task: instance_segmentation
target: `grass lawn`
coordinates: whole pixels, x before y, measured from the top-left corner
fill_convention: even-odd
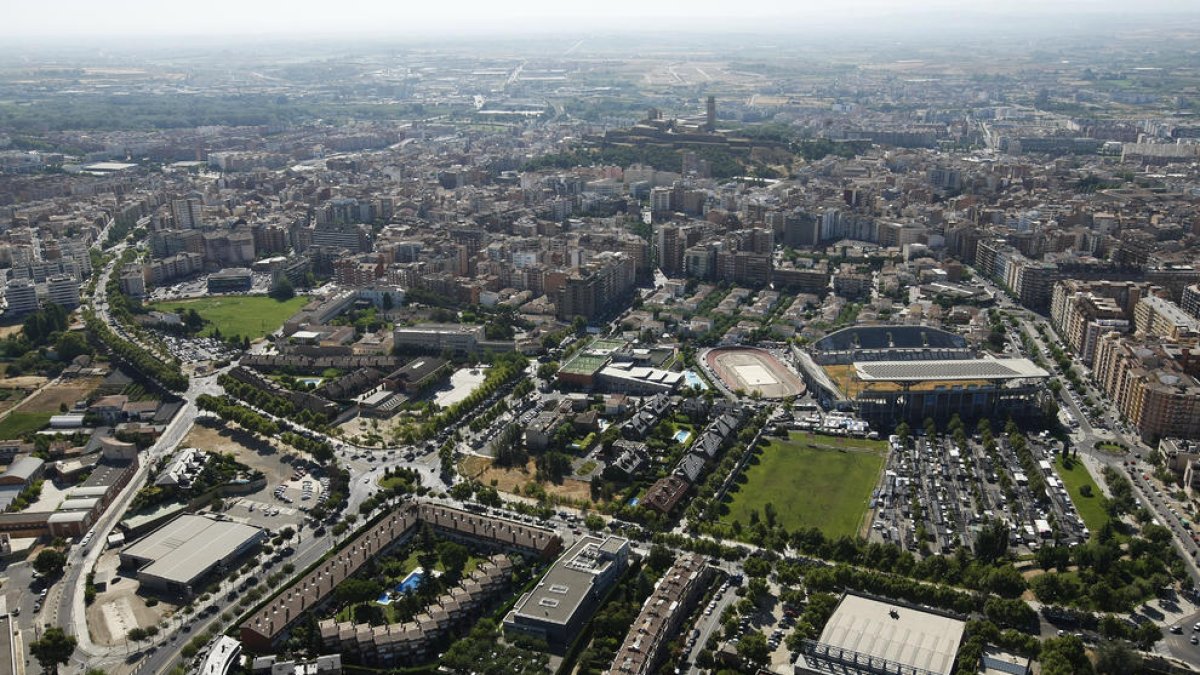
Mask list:
[[[756,510],[763,517],[765,504],[773,503],[779,523],[791,531],[816,526],[829,537],[856,536],[872,492],[878,482],[886,454],[886,442],[799,432],[791,433],[788,440],[773,438],[755,463],[746,470],[745,481],[731,498],[722,519],[727,522],[740,521],[743,526],[749,525],[750,510]]]
[[[301,308],[308,301],[308,297],[298,296],[288,301],[280,302],[266,296],[216,296],[204,298],[161,302],[151,305],[152,309],[169,312],[191,308],[208,322],[201,335],[212,335],[214,328],[218,328],[222,336],[248,336],[253,340],[264,336],[278,329],[284,321]]]
[[[1101,506],[1102,492],[1082,462],[1073,459],[1072,469],[1065,469],[1060,455],[1055,463],[1055,467],[1066,488],[1073,503],[1088,529],[1094,537],[1107,520],[1107,516]],[[1085,485],[1090,486],[1092,497],[1084,497],[1079,490]]]
[[[27,412],[17,411],[10,414],[0,422],[0,439],[5,440],[17,439],[27,432],[37,431],[48,425],[50,418],[54,413],[48,412]]]
[[[1122,455],[1126,453],[1126,450],[1120,445],[1113,443],[1106,443],[1102,442],[1097,445],[1097,448],[1103,452],[1113,455]]]

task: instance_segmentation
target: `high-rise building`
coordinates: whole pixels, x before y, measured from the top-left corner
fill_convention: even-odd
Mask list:
[[[36,311],[39,307],[35,282],[28,279],[14,279],[8,283],[5,292],[5,298],[7,302],[7,315],[15,316]]]
[[[196,229],[202,227],[202,214],[203,202],[199,197],[190,197],[182,199],[172,200],[172,213],[177,229]]]
[[[1200,318],[1200,284],[1193,284],[1183,289],[1180,305],[1182,309],[1193,317]]]
[[[79,281],[72,275],[54,275],[47,280],[47,300],[69,310],[79,306],[80,302]]]
[[[708,96],[706,102],[706,131],[710,132],[715,132],[716,128],[716,107],[715,96]]]

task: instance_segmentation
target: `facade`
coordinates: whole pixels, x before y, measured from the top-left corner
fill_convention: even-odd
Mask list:
[[[1195,345],[1200,337],[1200,320],[1188,314],[1172,301],[1161,297],[1149,296],[1141,299],[1137,304],[1134,311],[1135,326],[1141,335],[1162,337],[1176,343]]]
[[[1172,352],[1163,345],[1151,342],[1139,343],[1127,339],[1116,333],[1109,333],[1099,340],[1092,369],[1092,378],[1106,393],[1125,417],[1137,428],[1143,439],[1153,442],[1166,437],[1189,439],[1200,438],[1200,382],[1187,372]]]
[[[480,343],[484,341],[484,330],[482,326],[451,324],[420,324],[413,326],[397,326],[394,330],[394,344],[396,348],[435,353],[440,353],[447,350],[458,353],[475,353],[480,350]]]
[[[39,307],[36,285],[31,279],[15,279],[9,281],[5,289],[5,298],[7,302],[7,315],[15,316],[35,312]]]
[[[74,276],[66,275],[56,275],[47,279],[46,285],[47,289],[47,301],[51,302],[69,310],[79,306],[80,300],[78,280]]]
[[[620,537],[583,536],[554,563],[534,589],[523,596],[504,619],[505,632],[525,635],[546,641],[553,649],[564,649],[577,635],[608,591],[618,580],[628,566],[630,545],[628,540]]]
[[[1200,284],[1194,284],[1185,287],[1182,293],[1180,305],[1184,311],[1194,318],[1200,319]]]
[[[207,289],[209,293],[245,292],[251,289],[253,279],[251,270],[244,268],[227,268],[209,276],[207,282]]]

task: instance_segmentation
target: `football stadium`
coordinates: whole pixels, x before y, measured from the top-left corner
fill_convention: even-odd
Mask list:
[[[942,423],[957,414],[965,420],[985,417],[1001,419],[1031,417],[1041,414],[1047,372],[1026,358],[985,358],[976,353],[960,335],[927,326],[853,326],[830,334],[812,344],[807,352],[801,352],[799,361],[807,384],[824,407],[854,412],[877,429],[889,428],[903,421],[919,425],[926,417]]]
[[[746,347],[724,347],[707,351],[702,357],[709,370],[718,377],[728,390],[734,392],[741,391],[749,394],[755,392],[767,399],[780,399],[805,393],[804,383],[796,374],[770,352],[761,349]]]

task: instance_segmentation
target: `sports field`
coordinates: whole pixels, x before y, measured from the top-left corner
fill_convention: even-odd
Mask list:
[[[219,329],[222,336],[245,336],[253,340],[264,336],[278,329],[284,321],[306,304],[309,298],[301,296],[281,302],[267,296],[215,296],[203,298],[160,302],[150,306],[157,311],[174,312],[189,308],[195,310],[207,323],[201,335],[212,335],[215,329]]]
[[[750,511],[756,510],[762,520],[767,502],[773,504],[779,523],[790,531],[812,527],[820,528],[828,537],[856,536],[873,490],[877,485],[885,460],[886,442],[794,432],[786,440],[775,437],[746,472],[745,481],[729,500],[722,521],[731,523],[737,519],[744,527],[750,523]]]
[[[781,398],[803,394],[805,390],[804,384],[796,374],[769,352],[759,349],[740,347],[712,349],[705,356],[706,364],[721,380],[730,391],[757,392],[765,398]]]

